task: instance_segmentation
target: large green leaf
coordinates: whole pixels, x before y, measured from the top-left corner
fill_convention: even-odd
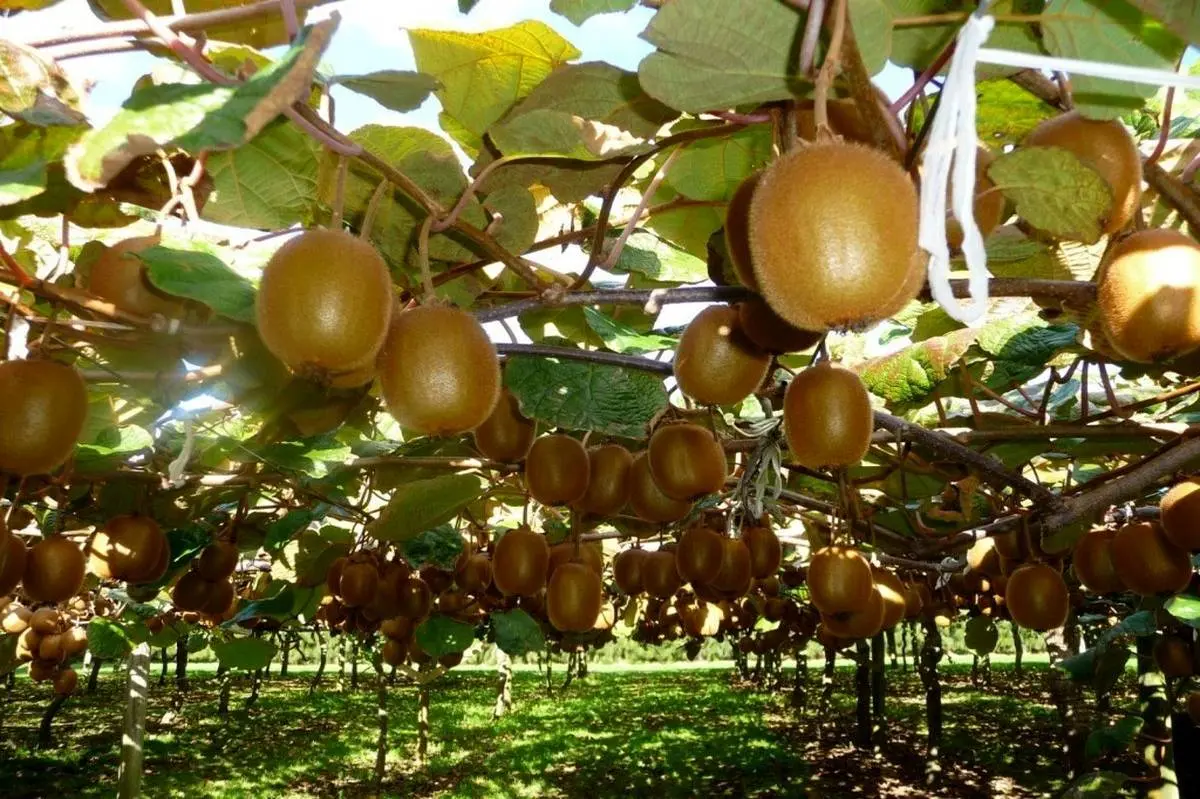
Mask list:
[[[469,504],[479,498],[483,491],[483,480],[475,474],[451,474],[402,484],[397,487],[378,519],[367,528],[370,535],[384,541],[403,542],[453,519]]]
[[[299,535],[293,535],[273,557],[271,572],[273,577],[294,582],[302,586],[316,586],[323,582],[333,561],[342,556],[348,555],[354,543],[354,535],[350,530],[327,524],[319,529],[303,529]],[[302,509],[297,517],[297,523],[303,519],[307,509]]]
[[[1129,0],[1133,5],[1162,22],[1173,34],[1189,44],[1200,43],[1200,0]]]
[[[446,115],[469,134],[479,137],[515,103],[526,96],[556,67],[579,56],[579,51],[544,23],[537,21],[525,21],[509,27],[476,34],[444,30],[412,29],[408,32],[418,70],[437,79],[442,85],[436,92]]]
[[[95,617],[87,625],[88,647],[94,657],[103,660],[119,660],[129,653],[133,647],[128,635],[121,625],[107,618]]]
[[[1042,121],[1056,115],[1056,109],[1009,80],[995,79],[980,82],[976,85],[977,99],[976,127],[980,140],[993,148],[999,148],[1009,144],[1017,144]]]
[[[686,145],[676,158],[667,176],[667,181],[681,195],[693,200],[725,201],[729,199],[739,184],[754,171],[764,166],[772,157],[771,135],[767,126],[753,126],[724,137],[698,140]]]
[[[181,250],[155,246],[140,251],[135,254],[146,266],[146,275],[153,285],[166,293],[199,301],[225,317],[242,322],[253,323],[255,319],[255,290],[247,280],[232,270],[216,255],[209,252]]]
[[[289,227],[305,219],[316,197],[318,162],[318,146],[311,138],[286,120],[276,120],[244,145],[233,150],[211,153],[206,170],[213,182],[213,190],[200,213],[203,218],[214,223],[265,230],[277,230]]]
[[[344,86],[353,91],[367,96],[390,110],[401,112],[411,111],[419,107],[424,101],[439,85],[435,78],[419,72],[392,70],[383,70],[361,75],[346,75],[336,76],[330,79],[331,84]]]
[[[153,449],[154,440],[148,431],[138,425],[123,425],[125,426],[105,428],[95,439],[77,446],[75,458],[75,466],[77,470],[85,472],[115,468],[118,463],[127,459],[136,452]]]
[[[660,378],[647,372],[585,362],[528,356],[514,356],[508,359],[504,373],[505,383],[517,398],[525,415],[551,426],[574,430],[590,430],[603,434],[633,438],[645,437],[647,424],[668,405],[666,392]]]
[[[1164,609],[1177,619],[1193,627],[1200,628],[1200,596],[1180,594],[1172,597],[1165,602]]]
[[[274,643],[259,638],[245,637],[222,642],[212,641],[211,647],[219,663],[227,668],[251,671],[265,668],[277,652],[277,647]]]
[[[421,623],[415,631],[415,641],[425,653],[434,658],[462,652],[468,648],[475,639],[474,627],[444,615],[438,614],[430,617]]]
[[[706,262],[690,252],[677,247],[648,231],[640,230],[630,236],[611,270],[615,275],[635,272],[655,281],[667,283],[697,283],[706,280],[708,276]],[[710,209],[694,209],[702,212]],[[655,222],[661,221],[656,217]]]
[[[989,176],[1000,190],[1015,203],[1017,213],[1031,225],[1056,236],[1089,243],[1097,241],[1101,233],[1101,222],[1111,211],[1113,199],[1111,187],[1095,170],[1081,162],[1077,156],[1064,148],[1035,146],[1019,149],[998,157],[988,169]]]
[[[858,367],[859,374],[870,391],[891,403],[908,403],[926,399],[937,385],[948,377],[950,372],[972,345],[978,334],[977,330],[965,329],[921,341],[893,354],[872,359]]]
[[[65,163],[71,183],[84,190],[91,191],[104,186],[137,156],[152,154],[169,144],[191,152],[234,148],[257,135],[286,108],[307,97],[316,65],[336,26],[336,20],[328,20],[306,28],[295,44],[278,62],[254,74],[249,80],[237,86],[219,86],[211,83],[153,85],[137,90],[104,127],[89,132],[69,150]]]
[[[506,612],[490,614],[490,618],[496,646],[511,657],[517,657],[533,652],[540,652],[545,646],[545,638],[543,630],[536,620],[521,608]]]
[[[678,206],[664,210],[655,211],[644,224],[661,238],[690,255],[701,265],[699,271],[703,276],[698,280],[707,279],[707,264],[709,242],[712,234],[722,227],[725,221],[725,207],[696,204]],[[673,187],[664,182],[652,198],[652,207],[675,200],[682,199]],[[670,280],[673,278],[655,277],[647,272],[647,276],[655,280]],[[643,271],[634,266],[632,271]]]
[[[402,543],[401,550],[406,560],[413,566],[418,568],[426,564],[431,564],[444,569],[452,569],[458,557],[463,551],[463,537],[451,524],[442,524],[418,534],[414,537]]]
[[[568,19],[577,26],[581,25],[593,16],[600,14],[629,11],[636,4],[638,0],[550,0],[550,9]]]
[[[231,622],[236,624],[250,619],[267,618],[279,621],[288,621],[297,618],[316,603],[324,593],[325,589],[322,585],[307,587],[292,585],[284,585],[278,592],[270,597],[250,602],[241,607]]]
[[[279,549],[294,538],[298,533],[314,521],[325,515],[318,508],[301,507],[289,511],[270,525],[267,529],[264,541],[264,548],[269,552],[273,552]]]
[[[755,0],[674,0],[660,8],[642,36],[658,48],[641,62],[638,76],[647,92],[673,108],[693,113],[767,101],[789,99],[807,88],[807,81],[795,77],[795,47],[805,16],[786,3]]]
[[[678,343],[678,338],[657,333],[642,333],[613,319],[599,310],[585,306],[582,310],[588,325],[603,340],[606,347],[616,352],[635,354],[674,349]]]
[[[1079,330],[1074,324],[1050,325],[1035,315],[1029,314],[1001,318],[991,322],[979,330],[976,342],[983,351],[997,359],[1040,368],[1054,355],[1061,350],[1074,344]]]
[[[36,127],[25,122],[0,127],[0,205],[10,205],[40,194],[46,189],[48,180],[48,166],[62,157],[66,150],[85,130],[79,126]]]
[[[75,126],[85,121],[78,96],[63,70],[53,61],[34,49],[21,44],[0,39],[0,111],[16,119],[38,126],[55,125]]]
[[[956,12],[974,9],[974,5],[966,4],[960,0],[883,0],[892,17],[893,29],[889,40],[882,41],[890,46],[889,59],[896,64],[920,70],[925,70],[950,43],[961,27],[961,19],[954,16]],[[1016,15],[1027,17],[1040,11],[1043,0],[993,0],[988,9],[998,20],[988,40],[988,47],[1034,53],[1041,52],[1040,42],[1034,34],[1032,25],[1027,22],[1008,21],[1004,17]],[[1010,74],[1017,69],[996,67],[980,63],[978,76],[985,78]],[[926,22],[932,22],[928,17],[944,16],[944,24],[906,24],[906,20],[924,17]]]

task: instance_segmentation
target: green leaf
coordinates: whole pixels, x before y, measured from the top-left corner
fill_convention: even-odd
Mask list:
[[[681,195],[693,200],[727,201],[740,183],[754,171],[764,166],[772,157],[771,135],[767,126],[753,126],[724,137],[699,140],[691,143],[679,153],[667,176],[667,182]]]
[[[577,26],[581,25],[594,15],[627,11],[636,5],[637,0],[550,0],[550,7],[552,11],[565,17]]]
[[[1095,670],[1091,680],[1092,688],[1098,696],[1102,696],[1112,691],[1124,673],[1126,664],[1131,656],[1130,648],[1122,646],[1105,646],[1099,651],[1095,664]]]
[[[1144,720],[1137,716],[1125,716],[1110,725],[1101,719],[1101,726],[1093,730],[1089,735],[1085,745],[1085,756],[1089,763],[1110,752],[1122,752],[1130,746],[1144,725]]]
[[[722,227],[725,221],[725,208],[700,205],[685,205],[656,212],[645,222],[645,227],[653,231],[659,237],[696,259],[700,263],[699,273],[705,276],[696,280],[707,279],[708,245],[712,234]],[[654,195],[651,202],[653,206],[679,199],[679,195],[672,186],[664,183]],[[655,277],[647,273],[653,280],[664,281],[672,278]],[[642,271],[639,267],[632,271]],[[697,282],[691,280],[680,282]]]
[[[937,385],[948,377],[950,372],[970,348],[978,334],[977,330],[965,329],[921,341],[895,353],[869,360],[858,367],[859,374],[870,392],[892,403],[908,403],[922,400],[929,396]]]
[[[334,560],[349,554],[354,542],[354,535],[350,530],[327,524],[319,529],[303,528],[297,536],[294,531],[279,550],[275,551],[275,541],[269,549],[273,554],[271,577],[296,583],[301,586],[315,586],[323,583]],[[308,509],[301,509],[291,513],[308,514]],[[282,528],[275,531],[281,536],[284,532]],[[298,517],[293,523],[299,523],[302,517]]]
[[[897,65],[923,70],[929,66],[959,32],[961,21],[948,15],[946,24],[902,24],[906,18],[953,14],[964,10],[962,0],[885,0],[893,17],[894,28],[890,37],[890,60]],[[994,0],[987,10],[998,20],[988,40],[988,47],[1032,53],[1043,52],[1030,23],[1005,21],[1004,17],[1010,15],[1033,15],[1041,11],[1042,0]],[[993,66],[981,63],[979,67],[980,78],[1003,76],[1016,72],[1017,68]]]
[[[453,519],[469,504],[479,498],[483,491],[483,480],[476,474],[451,474],[403,484],[395,489],[386,507],[375,522],[367,526],[368,533],[379,540],[403,542]]]
[[[300,471],[312,477],[325,477],[334,467],[343,465],[352,454],[351,447],[340,442],[330,434],[314,438],[279,442],[257,450],[256,454],[265,462],[284,470]]]
[[[408,32],[418,70],[437,79],[441,85],[436,91],[445,113],[466,131],[479,137],[515,103],[526,96],[556,67],[579,56],[581,52],[541,21],[525,21],[513,26],[476,34],[441,30],[413,29]]]
[[[1195,628],[1200,628],[1200,597],[1189,595],[1180,594],[1172,597],[1165,602],[1164,609],[1177,619]]]
[[[229,624],[238,624],[249,619],[266,618],[282,621],[287,621],[297,618],[304,609],[313,603],[325,590],[322,585],[307,587],[292,585],[284,585],[280,591],[271,597],[253,601],[243,606]]]
[[[807,88],[807,82],[794,76],[796,36],[804,21],[801,14],[786,3],[754,0],[673,0],[659,9],[642,36],[658,49],[640,62],[639,77],[647,92],[673,108],[692,113],[791,98]]]
[[[615,274],[637,273],[655,281],[671,283],[698,283],[707,279],[707,263],[700,258],[667,242],[650,232],[639,230],[629,237],[616,262],[609,271]]]
[[[1134,6],[1163,23],[1171,33],[1188,43],[1200,43],[1200,0],[1129,0]]]
[[[88,647],[94,657],[103,660],[120,660],[132,650],[132,644],[126,631],[121,625],[107,618],[95,617],[89,622],[87,627]]]
[[[219,663],[227,668],[251,671],[265,668],[277,652],[277,647],[274,643],[259,638],[245,637],[222,642],[212,641],[211,647]]]
[[[1111,187],[1095,170],[1081,162],[1073,153],[1062,148],[1037,146],[1022,148],[998,157],[988,169],[989,177],[1016,206],[1016,212],[1031,225],[1055,236],[1091,243],[1096,241],[1101,233],[1101,222],[1110,212],[1113,200]]]
[[[608,365],[530,356],[513,356],[508,359],[504,374],[505,383],[517,398],[525,415],[551,426],[574,430],[591,430],[601,434],[633,438],[646,436],[646,425],[667,406],[666,392],[660,377],[643,371],[624,369]]]
[[[210,84],[164,84],[138,89],[104,127],[89,132],[68,151],[65,163],[70,181],[79,188],[89,192],[102,187],[138,156],[152,154],[168,144],[192,152],[235,148],[256,135],[288,107],[308,96],[316,65],[333,32],[337,20],[331,19],[306,28],[294,45],[278,62],[260,71],[244,83],[233,87]]]
[[[1062,795],[1061,799],[1110,799],[1118,794],[1128,781],[1129,777],[1123,773],[1110,771],[1098,771],[1081,776],[1070,785]]]
[[[217,256],[209,252],[180,250],[155,245],[134,254],[145,264],[147,277],[155,287],[171,295],[188,298],[202,303],[225,317],[242,322],[255,323],[255,291],[250,282],[232,270]]]
[[[366,74],[337,76],[329,79],[330,85],[340,85],[360,94],[366,95],[388,109],[399,112],[405,112],[417,109],[440,84],[435,78],[419,72],[392,70],[382,70]]]
[[[201,211],[202,218],[215,223],[264,230],[284,229],[305,219],[316,197],[318,162],[318,145],[297,127],[284,120],[276,120],[245,144],[231,151],[215,152],[209,156],[206,170],[213,183],[213,190]]]
[[[1050,0],[1042,14],[1040,25],[1045,46],[1050,55],[1121,65],[1129,65],[1172,72],[1185,47],[1184,43],[1159,23],[1149,20],[1127,0]],[[1107,119],[1138,108],[1159,89],[1155,86],[1077,74],[1072,76],[1072,93],[1077,109],[1087,117]]]
[[[490,618],[496,646],[511,657],[517,657],[534,652],[540,652],[545,646],[545,638],[543,630],[536,620],[521,608],[506,612],[490,614]]]
[[[414,567],[418,568],[426,564],[432,564],[443,569],[452,569],[458,557],[463,552],[463,540],[461,535],[451,524],[442,524],[418,534],[414,537],[401,543],[401,551],[405,559]]]
[[[33,48],[18,43],[0,39],[0,111],[14,118],[37,126],[60,125],[74,126],[87,121],[80,109],[80,100],[63,70],[56,63]]]
[[[998,319],[979,329],[976,342],[983,351],[998,359],[1033,366],[1042,366],[1058,351],[1075,343],[1078,329],[1074,324],[1049,325],[1033,313]]]
[[[497,223],[491,226],[494,237],[500,244],[511,252],[518,253],[525,252],[536,240],[539,223],[536,200],[527,188],[515,186],[506,186],[490,192],[482,199],[482,204]]]
[[[850,0],[848,5],[849,21],[852,28],[868,74],[875,75],[886,66],[892,47],[892,19],[891,12],[884,0]]]
[[[965,644],[978,656],[985,656],[994,651],[999,639],[998,629],[990,618],[983,616],[977,616],[967,621],[965,628]]]
[[[77,445],[74,465],[81,471],[94,471],[113,467],[116,462],[125,460],[138,451],[153,449],[154,443],[153,437],[142,427],[133,425],[105,429],[94,441]]]
[[[291,510],[267,527],[264,543],[264,548],[269,552],[273,552],[281,548],[297,534],[311,523],[324,515],[313,508],[300,508]]]
[[[46,190],[48,179],[48,166],[61,158],[68,148],[83,132],[85,128],[78,126],[70,127],[64,126],[38,127],[24,123],[18,123],[0,127],[0,205],[10,205],[37,195]]]
[[[608,349],[621,353],[642,353],[674,349],[678,343],[677,338],[656,333],[641,333],[613,319],[602,312],[591,307],[583,306],[583,313],[588,325],[601,338]]]
[[[1017,144],[1041,122],[1056,115],[1056,109],[1009,80],[996,79],[979,82],[976,86],[977,98],[977,111],[976,126],[980,140],[993,148],[1000,148],[1009,144]]]
[[[426,654],[436,659],[448,655],[465,651],[475,639],[474,627],[444,615],[438,614],[430,617],[420,624],[415,631],[415,641]]]

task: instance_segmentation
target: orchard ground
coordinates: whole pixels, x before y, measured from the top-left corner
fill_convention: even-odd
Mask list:
[[[514,710],[493,722],[496,672],[479,667],[453,670],[432,686],[430,760],[423,769],[415,765],[417,690],[400,679],[388,691],[389,735],[388,770],[381,795],[393,797],[569,796],[898,796],[1025,797],[1057,795],[1067,783],[1058,760],[1058,723],[1049,697],[1045,656],[1029,655],[1022,675],[1015,674],[1010,659],[997,655],[978,686],[973,683],[969,657],[958,656],[941,667],[946,726],[939,787],[927,792],[923,688],[915,671],[902,665],[888,669],[887,730],[878,751],[854,749],[854,670],[840,660],[826,725],[820,725],[821,660],[810,661],[805,706],[792,707],[793,664],[784,664],[782,686],[763,687],[737,679],[730,663],[601,665],[563,689],[564,663],[557,662],[550,691],[537,667],[517,667],[513,684]],[[378,739],[376,682],[373,670],[363,663],[356,690],[332,668],[310,697],[311,665],[294,668],[287,679],[269,675],[254,706],[245,708],[251,678],[235,678],[227,717],[217,715],[220,684],[206,664],[195,664],[181,712],[170,720],[174,681],[159,686],[154,668],[145,747],[145,795],[157,797],[354,797],[375,795],[373,773]],[[73,696],[55,718],[53,747],[37,750],[37,732],[48,695],[20,678],[7,704],[0,747],[0,783],[9,797],[100,797],[114,794],[119,753],[123,683],[121,675],[104,668],[96,691]],[[1133,690],[1132,676],[1127,676],[1122,688]]]

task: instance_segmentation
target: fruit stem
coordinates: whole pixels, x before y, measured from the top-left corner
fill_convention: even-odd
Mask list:
[[[344,199],[345,187],[348,168],[348,158],[343,154],[338,155],[335,189],[330,226],[334,230],[341,230],[343,225]]]
[[[434,300],[436,296],[430,266],[429,251],[429,240],[431,229],[435,220],[431,213],[423,221],[418,235],[417,246],[418,263],[420,270],[424,294],[422,303],[428,303]]]
[[[386,180],[381,180],[374,191],[368,203],[360,229],[359,234],[360,239],[364,241],[369,241],[370,236],[377,214],[379,206],[387,188],[391,184]]]
[[[835,76],[839,68],[842,44],[846,27],[846,0],[836,0],[833,13],[833,26],[830,43],[815,82],[814,107],[814,120],[819,140],[833,133],[828,120],[827,105],[828,96]]]

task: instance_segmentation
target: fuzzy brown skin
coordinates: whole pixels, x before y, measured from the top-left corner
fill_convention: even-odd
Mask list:
[[[1060,572],[1047,564],[1028,564],[1017,569],[1009,578],[1005,593],[1005,602],[1014,623],[1027,629],[1046,630],[1062,626],[1066,621],[1070,606],[1069,592]]]
[[[549,562],[549,547],[544,536],[525,528],[519,528],[504,534],[495,546],[492,559],[494,584],[504,595],[534,596],[546,585]]]
[[[726,244],[732,265],[739,281],[745,286],[757,291],[758,285],[752,264],[752,256],[749,239],[750,206],[753,195],[762,173],[757,171],[745,179],[736,189],[727,204],[724,230]]]
[[[1118,575],[1127,589],[1144,596],[1172,593],[1176,593],[1186,588],[1191,579],[1193,570],[1189,553],[1170,543],[1158,522],[1140,522],[1126,525],[1118,531],[1112,542],[1112,559]]]
[[[1116,531],[1100,529],[1088,533],[1077,541],[1072,553],[1072,566],[1076,576],[1088,590],[1098,594],[1106,594],[1121,591],[1125,588],[1113,562],[1112,543]]]
[[[586,632],[592,629],[598,619],[603,601],[603,589],[601,577],[590,567],[581,563],[566,563],[555,570],[548,583],[546,603],[549,620],[556,629],[563,632]]]
[[[88,280],[88,290],[93,294],[110,302],[118,308],[129,312],[146,316],[160,314],[168,318],[177,318],[183,315],[186,306],[183,302],[157,291],[146,277],[144,263],[133,254],[160,244],[160,237],[156,235],[126,239],[107,248],[91,265]]]
[[[80,374],[74,367],[48,360],[17,360],[0,363],[0,471],[19,476],[37,475],[52,472],[65,462],[73,453],[86,420],[88,400],[86,386]]]
[[[29,549],[22,581],[25,594],[36,602],[63,602],[79,592],[85,575],[86,560],[82,550],[68,539],[58,536],[54,536],[42,540]]]
[[[617,513],[627,504],[630,494],[629,476],[633,460],[632,454],[619,444],[606,444],[588,448],[589,466],[589,481],[585,494],[573,503],[572,507],[580,511],[598,516],[609,516]]]
[[[807,573],[807,582],[812,602],[824,616],[831,616],[863,610],[871,600],[874,582],[870,564],[857,549],[838,546],[827,546],[816,551],[812,556]]]
[[[517,462],[525,458],[535,438],[536,426],[534,422],[521,414],[518,401],[507,388],[502,388],[499,398],[492,412],[486,420],[474,430],[473,435],[476,447],[484,457],[501,462]]]
[[[1179,548],[1191,551],[1200,549],[1200,479],[1191,478],[1182,481],[1171,488],[1161,502],[1161,523],[1166,537]]]
[[[669,424],[658,428],[652,436],[647,450],[650,470],[655,483],[664,494],[676,500],[693,501],[704,495],[722,490],[727,474],[727,466],[723,447],[710,430],[693,424]]]
[[[553,434],[540,437],[533,444],[526,459],[524,479],[526,487],[532,497],[542,504],[553,506],[569,504],[580,499],[587,490],[590,478],[590,461],[587,451],[579,440],[563,434]]]
[[[855,372],[824,362],[796,375],[785,392],[783,412],[785,432],[792,461],[808,468],[851,466],[859,462],[868,450],[874,423],[868,392]]]
[[[702,405],[732,405],[741,401],[761,386],[767,375],[772,360],[769,354],[753,345],[741,331],[738,309],[729,306],[713,305],[704,309],[688,324],[679,341],[673,363],[674,375],[681,391]]]

